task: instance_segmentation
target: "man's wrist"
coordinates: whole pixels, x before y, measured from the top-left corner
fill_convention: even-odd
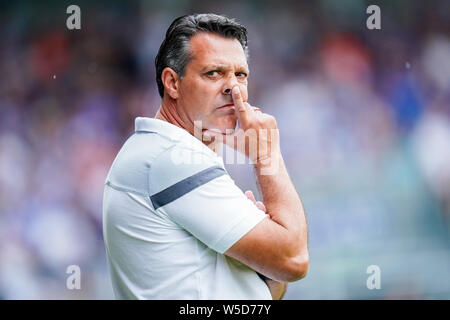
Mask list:
[[[257,159],[254,163],[254,169],[255,167],[257,173],[259,174],[266,175],[276,174],[281,166],[282,158],[281,152],[277,151],[278,152],[274,152],[269,156],[264,156]]]

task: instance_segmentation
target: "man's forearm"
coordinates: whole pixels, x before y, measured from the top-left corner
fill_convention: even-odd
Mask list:
[[[257,163],[255,166],[258,183],[263,199],[263,201],[272,220],[287,229],[289,234],[295,239],[295,245],[299,245],[298,251],[307,252],[307,224],[303,207],[299,196],[290,178],[284,163],[281,153],[277,152],[275,156],[271,159],[269,164]],[[270,165],[273,170],[268,170]],[[266,173],[270,171],[270,175]]]

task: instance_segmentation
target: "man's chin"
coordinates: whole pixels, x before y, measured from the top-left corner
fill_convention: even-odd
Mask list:
[[[227,127],[225,128],[211,127],[209,128],[204,128],[203,127],[202,132],[205,132],[206,131],[215,133],[224,135],[228,135],[234,133],[235,129],[233,126],[233,128]]]
[[[216,132],[220,132],[223,134],[230,134],[234,132],[236,127],[236,121],[228,121],[230,122],[223,123],[219,125],[211,126],[211,130],[215,130]]]
[[[230,121],[219,121],[215,122],[203,121],[193,122],[198,126],[197,130],[201,128],[201,131],[203,135],[206,131],[208,135],[227,135],[232,134],[235,130],[237,122],[235,119],[226,119]],[[217,120],[226,120],[224,119],[214,119]]]

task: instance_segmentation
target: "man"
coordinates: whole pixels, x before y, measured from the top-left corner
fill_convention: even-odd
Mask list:
[[[119,299],[281,299],[286,289],[286,283],[304,278],[308,269],[307,228],[303,207],[286,170],[280,150],[278,135],[262,134],[264,130],[278,132],[275,119],[247,103],[248,52],[246,28],[230,19],[212,14],[197,14],[178,18],[170,25],[155,61],[158,89],[163,101],[154,119],[137,117],[136,132],[127,140],[114,161],[106,180],[103,209],[104,238],[114,291]],[[250,190],[245,194],[236,186],[226,171],[221,157],[208,147],[212,141],[222,141],[238,149],[238,132],[255,131],[256,146],[265,145],[252,152],[248,135],[241,151],[252,159],[265,204],[257,202]],[[202,128],[198,136],[196,128],[199,123]],[[273,169],[270,174],[263,174],[269,167]]]

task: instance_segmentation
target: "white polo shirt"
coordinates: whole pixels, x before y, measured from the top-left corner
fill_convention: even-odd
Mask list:
[[[265,218],[266,214],[255,206],[235,184],[225,169],[222,158],[185,130],[162,120],[138,117],[135,121],[136,131],[125,143],[114,161],[105,182],[103,205],[103,232],[108,263],[115,296],[119,299],[272,299],[267,286],[252,269],[222,254],[257,224]]]

